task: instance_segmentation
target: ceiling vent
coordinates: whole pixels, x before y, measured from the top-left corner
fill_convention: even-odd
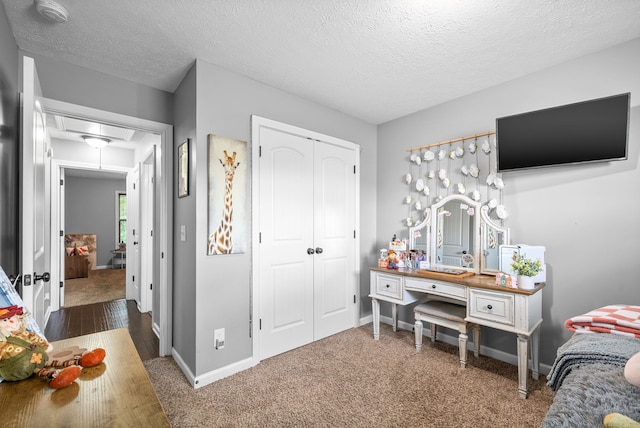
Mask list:
[[[40,15],[51,21],[59,23],[63,23],[67,21],[69,13],[65,7],[56,2],[52,0],[36,0],[36,8]]]

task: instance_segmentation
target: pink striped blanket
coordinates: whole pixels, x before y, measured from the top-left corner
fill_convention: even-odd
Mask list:
[[[610,305],[597,309],[593,310],[584,314],[573,317],[565,321],[565,327],[574,332],[579,333],[611,333],[640,338],[640,306],[624,305]]]

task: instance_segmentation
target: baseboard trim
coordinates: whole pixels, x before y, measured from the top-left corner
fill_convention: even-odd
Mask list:
[[[512,354],[482,345],[480,349],[480,354],[512,365],[517,366],[517,355]],[[458,338],[438,331],[437,340],[456,346],[458,345]],[[403,321],[398,321],[398,329],[402,329],[408,331],[413,331],[414,325]],[[551,369],[550,365],[540,363],[540,374],[547,376]],[[372,315],[369,315],[360,319],[360,327],[373,322]],[[390,317],[381,316],[381,322],[392,326],[392,318]],[[429,326],[425,326],[423,330],[423,336],[429,337],[430,332]],[[468,349],[472,350],[473,345],[469,340],[468,345]],[[531,363],[529,360],[529,368],[531,368]]]
[[[172,357],[187,379],[189,383],[193,386],[195,385],[195,375],[191,371],[187,365],[182,358],[179,352],[174,348],[172,348],[172,353],[171,357]]]
[[[255,365],[253,358],[248,358],[206,373],[196,377],[191,371],[175,348],[172,351],[172,356],[193,388],[197,389],[215,382],[250,368]]]
[[[160,338],[160,329],[159,325],[155,322],[153,322],[152,325],[152,330],[156,337]]]

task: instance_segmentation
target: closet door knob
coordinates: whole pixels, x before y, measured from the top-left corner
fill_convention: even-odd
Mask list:
[[[313,255],[315,251],[314,250],[313,248],[308,248],[307,250],[307,254],[312,255]]]
[[[315,250],[315,251],[317,254],[321,254],[323,253],[323,249],[321,247],[317,247]]]

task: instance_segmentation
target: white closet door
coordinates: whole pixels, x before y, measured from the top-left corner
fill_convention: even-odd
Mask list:
[[[260,203],[260,287],[260,359],[264,359],[303,345],[313,341],[313,272],[314,254],[308,254],[308,248],[313,248],[313,145],[308,139],[264,127],[260,133],[261,158],[259,167]]]
[[[354,299],[356,278],[354,261],[355,245],[355,175],[354,170],[356,150],[315,141],[314,172],[314,240],[316,251],[314,259],[314,340],[320,339],[352,327],[355,307]]]

